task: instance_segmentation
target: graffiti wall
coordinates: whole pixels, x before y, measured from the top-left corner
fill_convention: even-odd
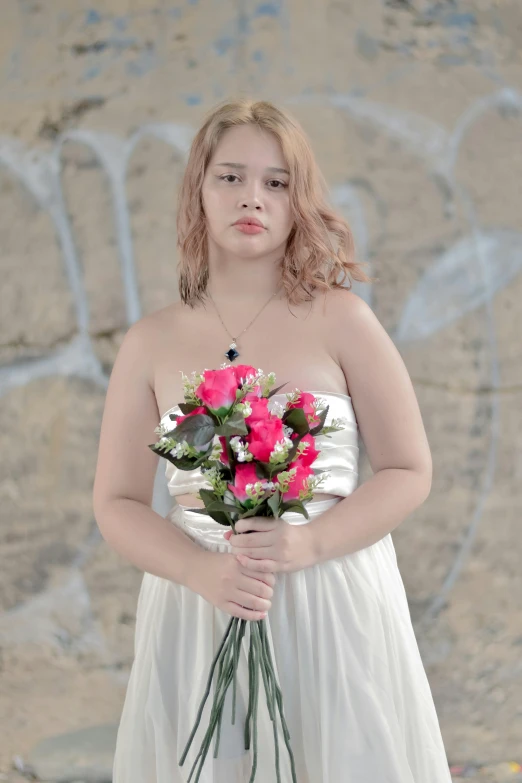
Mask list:
[[[118,719],[133,653],[134,616],[141,574],[105,546],[90,508],[98,433],[110,369],[125,330],[143,315],[176,299],[175,198],[188,147],[204,112],[223,97],[241,95],[271,99],[292,111],[308,131],[331,190],[331,199],[352,224],[360,259],[369,261],[380,283],[353,289],[367,299],[401,351],[414,382],[433,453],[435,474],[430,500],[393,533],[415,628],[451,760],[489,760],[520,755],[522,730],[522,548],[519,522],[522,499],[522,350],[522,227],[519,191],[522,169],[522,9],[518,2],[306,2],[271,3],[108,1],[97,2],[5,0],[2,12],[0,106],[0,436],[3,468],[0,480],[0,642],[5,720],[0,759],[4,765],[48,734]],[[165,512],[167,500],[160,464],[155,489],[155,509]]]

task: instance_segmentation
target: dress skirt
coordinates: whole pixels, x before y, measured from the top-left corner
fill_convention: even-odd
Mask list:
[[[264,621],[282,697],[298,783],[451,783],[451,777],[432,695],[420,655],[390,533],[376,543],[354,553],[292,573],[277,573],[271,607]],[[182,767],[179,762],[195,722],[213,660],[231,616],[182,585],[145,572],[138,600],[134,658],[118,731],[112,783],[186,783],[208,724],[213,693],[211,689],[199,727]],[[254,747],[245,750],[243,732],[248,703],[248,666],[249,626],[248,622],[238,666],[235,723],[231,724],[231,686],[227,694],[217,758],[211,743],[200,777],[200,783],[249,783]],[[226,529],[207,516],[175,504],[167,517],[203,548],[228,553],[232,546],[222,537]],[[261,678],[258,698],[257,783],[276,783],[273,727]],[[289,524],[307,524],[343,498],[315,500],[307,504],[310,521],[292,511],[282,517]],[[292,782],[290,763],[278,717],[281,783]]]

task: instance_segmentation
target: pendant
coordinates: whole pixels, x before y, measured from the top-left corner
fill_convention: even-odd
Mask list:
[[[239,356],[239,352],[236,349],[236,343],[232,342],[229,347],[229,349],[225,354],[227,357],[231,362]]]

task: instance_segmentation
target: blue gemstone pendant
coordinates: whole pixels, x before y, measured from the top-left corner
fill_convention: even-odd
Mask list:
[[[236,349],[236,343],[232,342],[229,347],[229,349],[225,354],[225,355],[231,362],[239,356],[239,352]]]

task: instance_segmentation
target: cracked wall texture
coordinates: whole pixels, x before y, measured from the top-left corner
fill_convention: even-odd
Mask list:
[[[0,619],[2,714],[1,764],[49,733],[118,718],[131,661],[136,602],[141,574],[101,543],[90,507],[98,435],[108,374],[124,332],[134,320],[176,298],[174,204],[184,157],[204,112],[221,98],[240,94],[271,99],[292,111],[306,127],[331,188],[331,199],[353,225],[360,257],[369,261],[381,284],[354,289],[366,297],[403,354],[415,386],[433,452],[435,481],[429,501],[393,533],[415,628],[451,761],[508,758],[519,754],[522,731],[522,547],[519,524],[522,492],[521,214],[519,192],[522,169],[522,9],[518,0],[453,2],[273,2],[254,4],[107,0],[79,3],[4,0],[0,33],[1,78],[0,177],[0,440],[2,445]],[[166,508],[160,474],[154,503]],[[363,456],[360,479],[369,474]]]

